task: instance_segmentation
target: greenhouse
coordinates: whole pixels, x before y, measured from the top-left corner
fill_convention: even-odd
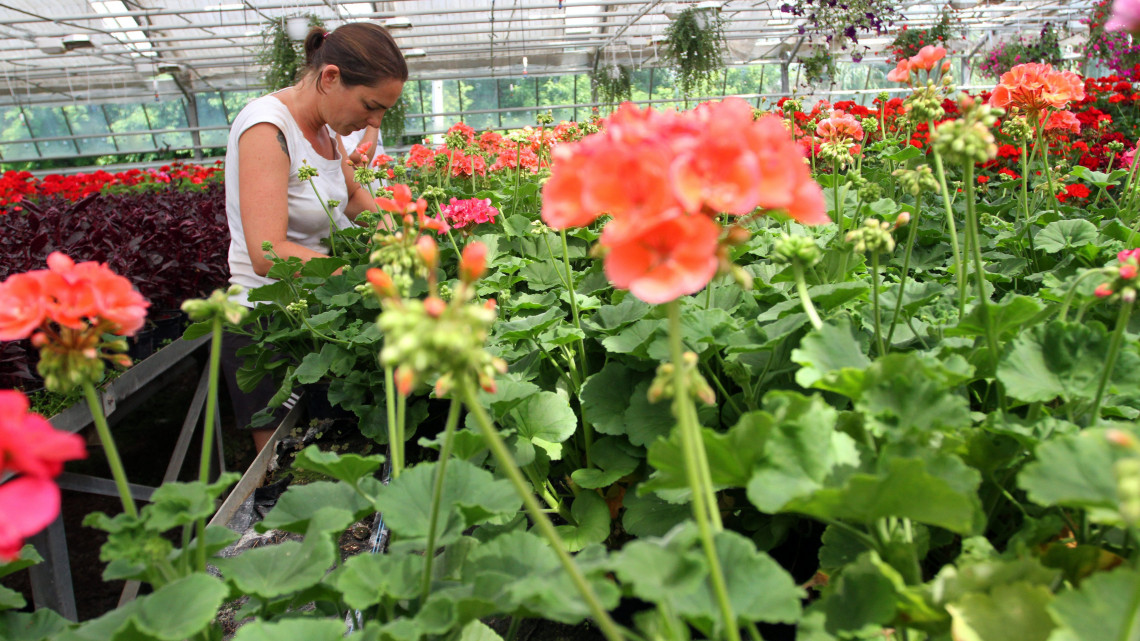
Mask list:
[[[1140,0],[644,0],[3,0],[0,8],[0,449],[0,640],[611,641],[1140,641],[1140,239]]]

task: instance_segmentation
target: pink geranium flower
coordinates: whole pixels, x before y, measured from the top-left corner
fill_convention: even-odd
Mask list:
[[[8,471],[44,478],[53,478],[59,474],[65,461],[86,458],[84,441],[80,436],[66,432],[55,430],[47,420],[38,414],[28,412],[29,402],[21,392],[3,389],[0,393],[0,473]]]
[[[1135,34],[1140,33],[1140,0],[1114,0],[1111,17],[1105,22],[1105,31],[1127,31]]]
[[[479,199],[473,198],[460,200],[452,197],[448,205],[441,208],[441,215],[444,221],[452,227],[459,229],[468,226],[488,222],[495,222],[495,217],[499,215],[499,210],[492,206],[490,199]]]
[[[60,491],[55,482],[49,479],[28,476],[15,479],[0,486],[0,561],[11,561],[17,558],[26,538],[38,533],[54,521],[60,511]]]

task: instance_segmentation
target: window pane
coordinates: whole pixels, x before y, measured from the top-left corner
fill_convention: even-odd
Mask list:
[[[199,126],[204,127],[217,126],[226,127],[228,124],[223,106],[223,98],[219,92],[195,93],[195,99],[197,107]],[[209,147],[223,147],[227,145],[228,133],[226,129],[201,131],[201,145]]]
[[[539,87],[539,104],[543,106],[565,105],[574,104],[574,78],[571,74],[562,76],[554,76],[535,79]],[[555,123],[565,120],[574,120],[573,108],[564,107],[552,110]]]
[[[494,79],[462,80],[463,90],[464,108],[466,112],[497,109],[499,105],[496,84]],[[499,127],[499,116],[495,113],[465,115],[465,123],[478,131]]]
[[[231,123],[245,105],[254,99],[261,96],[260,92],[254,91],[250,91],[236,92],[223,92],[223,99],[227,116]]]
[[[76,104],[63,107],[64,112],[75,134],[108,134],[109,130],[102,110],[99,105],[83,104]],[[76,140],[81,154],[90,155],[110,154],[116,151],[114,144],[110,136],[98,136],[100,137],[80,138]]]
[[[146,115],[140,103],[107,103],[102,106],[110,122],[111,131],[117,134],[132,131],[144,131],[150,128]],[[154,138],[150,134],[127,136],[118,135],[114,137],[120,152],[145,151],[153,150],[155,146]]]
[[[154,129],[186,129],[188,125],[183,100],[179,99],[154,103],[144,104]],[[160,148],[166,147],[179,148],[193,146],[192,138],[188,132],[159,133],[155,135],[156,144]]]
[[[0,111],[0,142],[16,140],[26,140],[33,137],[29,132],[19,108],[5,108]],[[0,153],[5,161],[11,161],[23,159],[34,159],[39,157],[35,145],[29,142],[15,144],[0,144]]]
[[[33,137],[38,139],[52,137],[67,136],[71,134],[58,107],[26,106],[24,110],[27,117],[27,123]],[[69,140],[57,141],[50,141],[44,140],[37,143],[42,156],[46,157],[55,156],[69,156],[77,153],[77,149],[73,141]]]
[[[535,88],[534,79],[504,79],[499,80],[498,90],[500,105],[505,108],[531,106],[535,106]],[[535,124],[534,110],[526,111],[506,111],[502,113],[503,126],[510,128],[517,128]]]

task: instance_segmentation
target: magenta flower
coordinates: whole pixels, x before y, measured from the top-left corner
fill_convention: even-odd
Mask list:
[[[468,226],[486,222],[495,222],[495,218],[500,212],[491,205],[490,199],[469,199],[459,200],[451,197],[450,204],[441,208],[442,219],[456,229]]]

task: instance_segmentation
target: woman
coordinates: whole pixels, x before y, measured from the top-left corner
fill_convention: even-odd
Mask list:
[[[378,127],[385,112],[399,98],[409,71],[396,43],[384,28],[370,23],[347,23],[329,34],[315,27],[304,40],[306,66],[297,84],[249,103],[234,120],[230,131],[225,170],[227,216],[231,238],[229,252],[230,282],[247,290],[273,282],[266,275],[272,264],[261,247],[267,240],[280,258],[298,257],[303,260],[326,255],[319,241],[329,235],[330,221],[312,187],[298,179],[298,170],[304,163],[318,170],[313,182],[322,199],[340,201],[332,210],[335,225],[346,228],[360,211],[375,206],[367,190],[354,183],[346,155],[330,131],[342,137],[367,127]],[[253,393],[243,393],[237,388],[235,374],[242,360],[234,353],[250,341],[229,335],[224,353],[224,365],[239,428],[248,426],[253,413],[265,407],[275,389],[267,379]],[[259,452],[272,434],[272,428],[253,430],[255,444]],[[244,293],[238,302],[251,306]]]

